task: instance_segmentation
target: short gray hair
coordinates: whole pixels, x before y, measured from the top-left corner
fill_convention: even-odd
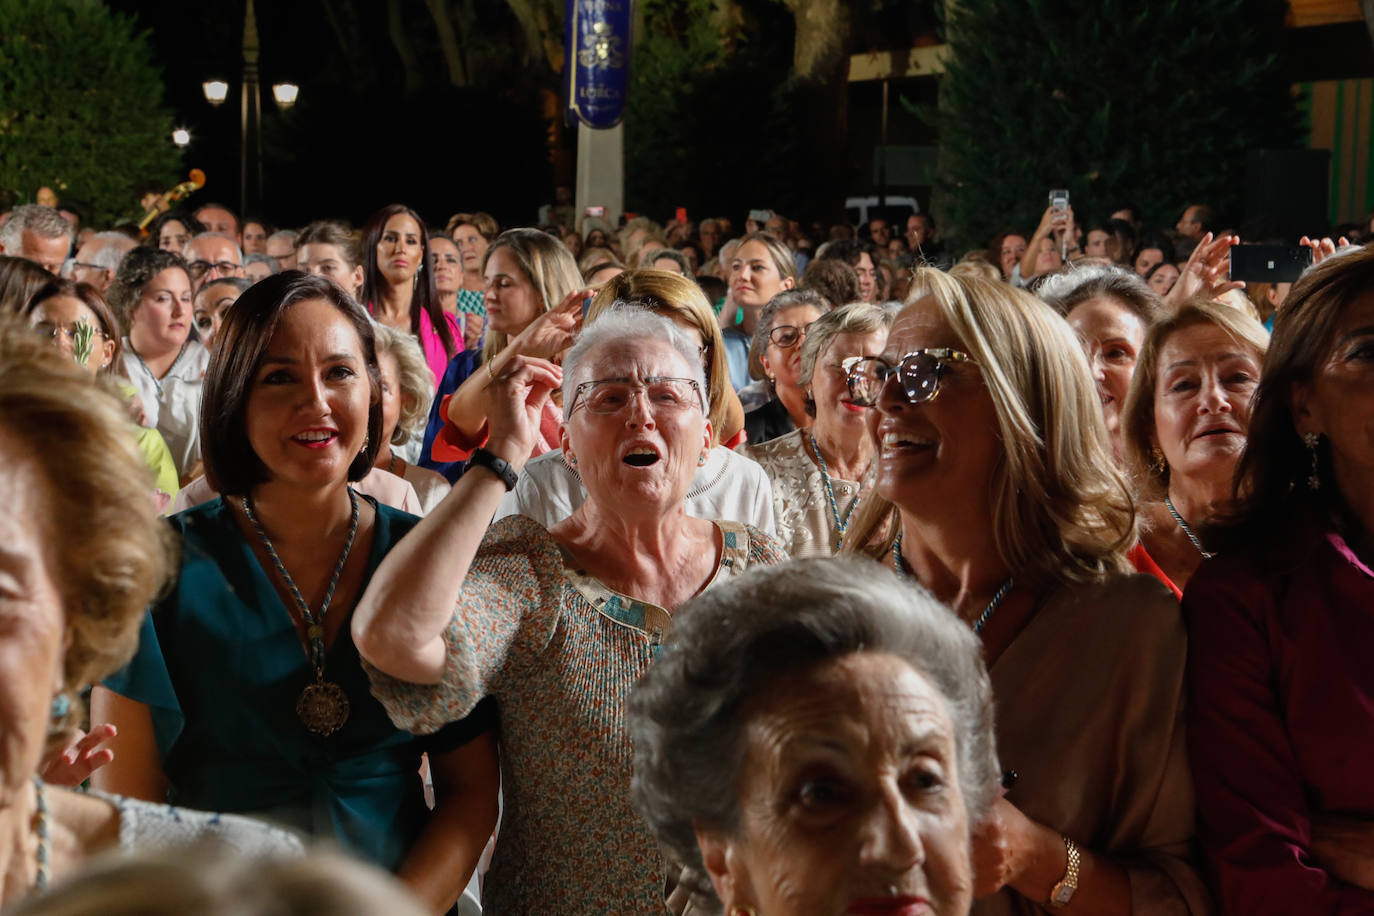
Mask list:
[[[1079,305],[1100,296],[1110,297],[1138,316],[1147,329],[1159,319],[1163,311],[1161,299],[1135,271],[1110,264],[1087,264],[1070,268],[1048,277],[1035,292],[1037,296],[1065,317]]]
[[[243,261],[244,266],[255,263],[264,263],[268,265],[270,273],[274,274],[282,272],[282,268],[279,261],[274,257],[261,253],[253,253],[244,256]]]
[[[241,266],[244,260],[242,249],[232,237],[224,233],[209,231],[199,233],[186,243],[183,249],[182,255],[188,262],[192,259],[187,253],[194,244],[200,240],[208,238],[226,240],[232,247]]]
[[[24,231],[29,232],[44,238],[66,237],[70,249],[75,239],[75,231],[72,225],[54,208],[37,204],[24,204],[13,209],[0,227],[0,243],[7,254],[18,256]]]
[[[270,234],[265,241],[268,242],[275,240],[285,240],[289,242],[293,248],[296,246],[299,235],[295,230],[283,229]]]
[[[114,231],[104,231],[96,233],[88,239],[86,244],[93,242],[99,243],[99,247],[91,257],[90,263],[101,268],[116,272],[125,255],[136,246],[135,242],[122,233]]]
[[[563,403],[564,419],[568,417],[578,380],[578,370],[582,362],[592,350],[611,341],[644,340],[666,341],[676,349],[689,367],[689,376],[697,383],[702,402],[703,414],[707,411],[706,399],[708,388],[698,348],[683,328],[671,320],[639,305],[618,300],[582,330],[563,361]]]
[[[826,312],[809,327],[802,347],[800,371],[798,383],[805,393],[804,398],[805,409],[809,415],[815,416],[815,403],[809,390],[813,379],[816,362],[821,352],[841,333],[868,333],[891,327],[895,313],[878,305],[864,302],[854,302]]]
[[[929,681],[945,699],[954,731],[958,777],[971,828],[983,818],[996,798],[1000,779],[993,727],[993,696],[979,641],[970,628],[923,589],[868,559],[836,557],[800,560],[752,570],[693,599],[675,614],[672,640],[628,696],[627,723],[635,751],[632,800],[658,839],[685,869],[683,880],[700,906],[719,911],[696,841],[697,827],[731,834],[739,827],[739,771],[744,762],[750,701],[775,679],[814,664],[859,653],[882,653],[900,658]]]

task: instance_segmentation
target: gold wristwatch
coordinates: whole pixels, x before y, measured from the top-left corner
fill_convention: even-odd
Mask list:
[[[1079,849],[1072,839],[1064,835],[1063,839],[1067,854],[1067,865],[1065,875],[1052,889],[1048,901],[1048,905],[1053,908],[1060,908],[1065,906],[1071,901],[1078,886],[1080,862],[1081,858]]]

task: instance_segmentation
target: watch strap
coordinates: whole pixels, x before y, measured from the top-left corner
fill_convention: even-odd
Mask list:
[[[469,469],[474,466],[485,468],[502,481],[508,493],[515,488],[518,478],[518,473],[510,463],[484,448],[479,447],[471,452],[468,462]]]
[[[1080,849],[1074,841],[1066,836],[1062,836],[1068,858],[1065,875],[1054,887],[1051,891],[1048,903],[1052,908],[1060,908],[1066,906],[1072,899],[1077,889],[1078,885],[1081,857]]]

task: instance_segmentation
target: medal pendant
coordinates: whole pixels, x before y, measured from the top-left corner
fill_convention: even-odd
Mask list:
[[[349,717],[350,705],[346,695],[338,684],[320,679],[304,688],[301,693],[296,706],[297,715],[309,731],[322,736],[327,736],[339,730]]]

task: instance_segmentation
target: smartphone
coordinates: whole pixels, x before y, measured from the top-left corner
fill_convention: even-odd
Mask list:
[[[1283,282],[1295,282],[1312,262],[1313,251],[1305,246],[1282,246],[1241,244],[1230,248],[1230,279],[1248,282],[1276,283]]]
[[[605,206],[589,206],[585,208],[585,215],[592,217],[604,217],[605,213]]]
[[[1049,191],[1049,206],[1054,209],[1059,210],[1066,210],[1069,206],[1069,201],[1070,197],[1069,190],[1065,189],[1054,189]]]
[[[761,223],[767,223],[773,215],[771,211],[766,209],[754,209],[749,211],[749,219]]]
[[[677,223],[685,224],[688,222],[687,211],[686,207],[677,207],[675,211],[675,219]]]
[[[590,291],[583,297],[582,308],[582,317],[585,322],[590,306],[595,297],[595,293]]]

